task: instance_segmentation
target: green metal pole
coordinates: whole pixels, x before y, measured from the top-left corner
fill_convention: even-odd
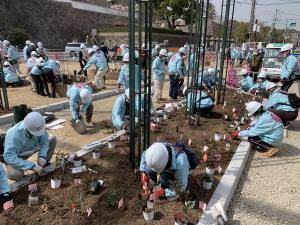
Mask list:
[[[135,167],[135,28],[134,24],[135,16],[135,1],[133,0],[129,0],[129,68],[130,98],[130,151],[130,160],[132,168],[133,170]]]
[[[227,41],[227,43],[228,49],[230,46],[232,35],[233,19],[234,18],[235,4],[235,0],[233,0],[232,12],[231,21],[230,27],[229,38],[229,45]],[[229,61],[227,57],[226,71],[225,78],[225,82],[223,92],[222,99],[221,103],[223,104],[225,99],[226,89],[226,82],[228,73],[228,69]],[[228,35],[227,33],[226,40],[228,36]]]
[[[0,72],[1,86],[2,92],[1,99],[3,95],[3,100],[5,100],[1,102],[3,103],[4,101],[4,105],[2,105],[3,109],[9,110],[9,103],[8,98],[6,85],[5,80],[3,69],[3,65],[1,51],[0,53],[0,65],[1,67]]]
[[[230,7],[231,0],[226,0],[226,8],[225,13],[224,26],[222,44],[220,62],[220,68],[219,81],[217,97],[217,104],[220,104],[221,100],[222,83],[223,79],[224,64],[224,60],[226,44],[226,36],[228,28],[228,21],[229,17]]]

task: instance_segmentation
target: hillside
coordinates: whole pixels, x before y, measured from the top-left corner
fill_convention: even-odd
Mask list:
[[[85,40],[86,35],[90,33],[92,28],[96,28],[99,32],[103,28],[115,25],[121,26],[127,24],[127,20],[118,16],[111,16],[106,14],[94,13],[81,10],[73,9],[71,5],[67,3],[61,3],[48,0],[0,0],[0,12],[1,16],[0,25],[0,39],[5,37],[6,32],[13,28],[22,28],[28,35],[30,40],[37,42],[38,41],[43,41],[45,46],[49,48],[63,48],[67,42],[71,42],[73,38],[77,38],[79,40]],[[98,3],[103,3],[107,1],[104,0],[99,0]],[[81,0],[84,1],[97,1],[95,0]]]

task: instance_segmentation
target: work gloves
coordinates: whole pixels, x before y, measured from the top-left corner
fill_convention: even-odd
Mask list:
[[[33,168],[31,169],[34,171],[39,175],[41,175],[43,171],[43,167],[41,166],[36,162]]]
[[[41,167],[45,167],[47,163],[47,160],[45,158],[41,157],[39,157],[37,161],[37,162]]]
[[[3,204],[7,202],[12,200],[12,197],[10,193],[8,192],[1,194],[0,197],[0,206],[2,207]]]

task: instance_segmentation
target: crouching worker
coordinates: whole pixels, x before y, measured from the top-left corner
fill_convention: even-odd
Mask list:
[[[249,73],[246,69],[242,69],[240,74],[244,77],[239,81],[238,85],[239,83],[239,89],[240,87],[243,91],[248,92],[252,86],[254,86],[253,78],[251,77]]]
[[[3,158],[6,164],[6,168],[9,179],[17,181],[22,179],[24,176],[24,171],[28,170],[32,170],[36,172],[40,175],[45,173],[43,169],[51,159],[56,147],[56,137],[54,136],[50,138],[45,128],[45,119],[40,113],[36,112],[30,112],[24,119],[24,120],[18,123],[7,131],[5,138]],[[36,162],[32,162],[26,159],[38,152],[38,158]]]
[[[5,81],[7,87],[12,86],[10,87],[15,87],[23,85],[22,84],[22,83],[17,76],[16,73],[9,62],[7,61],[5,61],[3,67],[4,67],[3,69]]]
[[[252,143],[258,147],[261,151],[265,152],[265,156],[269,157],[273,155],[278,151],[278,147],[282,142],[284,134],[284,128],[283,124],[281,120],[277,115],[270,111],[264,111],[261,103],[255,101],[251,101],[246,106],[246,111],[248,112],[248,116],[252,116],[257,117],[256,122],[252,124],[252,125],[249,129],[239,132],[234,132],[233,137],[235,138],[239,137],[243,139],[248,139],[248,141]]]
[[[257,92],[264,96],[265,95],[267,91],[267,87],[269,83],[268,79],[267,81],[267,76],[265,72],[266,71],[261,71],[258,76],[258,81],[255,85],[250,88],[249,92],[253,94],[257,93]]]
[[[143,184],[149,180],[149,178],[155,183],[161,183],[163,189],[170,187],[170,181],[176,181],[182,191],[186,190],[188,183],[188,179],[190,172],[190,164],[186,153],[184,152],[182,143],[178,143],[174,145],[167,143],[156,142],[151,145],[147,150],[143,152],[141,159],[140,166],[140,170],[142,173],[142,182]]]
[[[74,84],[69,90],[68,89],[67,96],[70,100],[69,99],[70,110],[72,115],[72,119],[74,123],[78,124],[83,118],[85,113],[86,117],[86,121],[88,126],[93,126],[94,124],[92,121],[93,112],[92,95],[92,89],[87,85],[80,83],[76,83],[78,84]],[[81,103],[82,107],[80,108]]]
[[[269,98],[265,105],[265,109],[270,111],[277,115],[283,122],[285,124],[290,121],[294,121],[298,116],[298,106],[297,108],[293,108],[291,104],[289,94],[285,91],[279,89],[275,83],[270,82],[268,85],[267,89],[269,93]]]
[[[205,87],[202,88],[198,87],[196,88],[198,89],[194,90],[194,98],[190,89],[188,93],[187,104],[188,108],[194,111],[194,112],[198,112],[199,111],[204,114],[209,114],[212,110],[214,106],[214,101],[215,101],[213,97],[209,95],[209,92],[207,88]]]
[[[10,186],[8,182],[7,174],[1,162],[0,164],[0,207],[7,202],[12,200],[12,198],[10,192]]]

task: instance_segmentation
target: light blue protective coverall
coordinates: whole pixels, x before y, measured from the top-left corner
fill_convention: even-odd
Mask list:
[[[242,80],[239,81],[239,87],[246,92],[248,92],[252,86],[254,86],[253,78],[249,76],[245,76],[247,77],[243,77]]]
[[[156,57],[152,64],[152,79],[155,80],[161,80],[159,81],[165,80],[165,60],[161,60],[159,56],[157,57]]]
[[[284,61],[282,65],[281,70],[280,77],[282,80],[285,79],[288,81],[292,79],[292,74],[298,70],[298,64],[297,59],[294,55],[290,54]]]
[[[292,108],[290,105],[290,104],[287,93],[285,95],[280,89],[276,89],[269,97],[268,100],[265,105],[264,107],[265,109],[269,109],[271,108],[276,110],[291,111],[296,111],[297,109]]]
[[[81,84],[74,84],[73,86],[69,88],[67,92],[67,96],[69,99],[70,110],[72,115],[72,119],[76,121],[78,118],[79,120],[79,116],[77,112],[77,109],[81,103],[82,105],[81,109],[80,107],[80,112],[86,113],[86,112],[88,108],[92,102],[87,102],[83,104],[82,103],[80,95],[80,91],[83,89],[88,89],[91,94],[93,93],[93,92],[92,88],[87,85]]]
[[[7,174],[2,163],[0,163],[0,195],[4,193],[10,192],[10,186],[8,182],[8,179]]]
[[[125,90],[129,88],[129,63],[128,65],[127,63],[123,65],[119,74],[119,75],[117,83],[123,85]],[[135,90],[138,91],[139,91],[139,85],[140,81],[139,76],[139,66],[135,64]],[[141,73],[141,80],[143,80],[143,73]]]
[[[169,181],[171,177],[170,177],[169,173],[173,173],[176,181],[180,187],[181,191],[185,191],[187,187],[188,181],[188,177],[190,173],[190,165],[187,156],[184,152],[179,154],[177,154],[177,152],[173,146],[171,144],[167,143],[162,143],[171,147],[172,151],[172,165],[170,169],[165,170],[161,173],[160,174],[160,182],[166,186],[169,186]],[[140,171],[144,172],[149,175],[151,176],[155,172],[148,167],[146,163],[145,156],[147,150],[143,152],[140,163]]]
[[[19,81],[19,80],[14,70],[10,67],[4,67],[3,70],[6,84],[7,83],[14,83]]]

